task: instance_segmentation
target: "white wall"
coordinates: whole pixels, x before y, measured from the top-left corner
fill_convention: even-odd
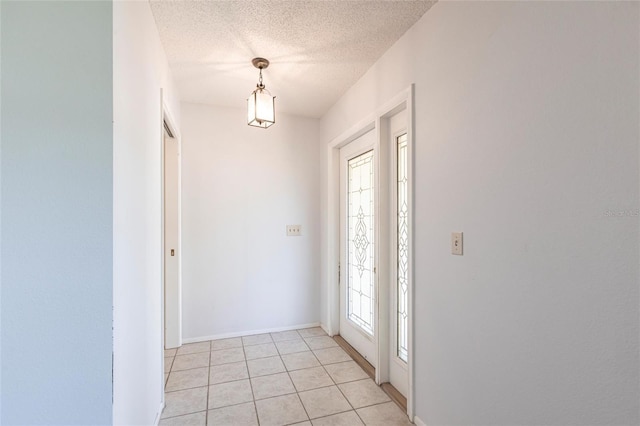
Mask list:
[[[381,103],[415,82],[415,307],[416,413],[426,424],[638,424],[638,394],[639,180],[639,7],[638,3],[588,2],[439,2],[322,118],[322,140],[327,143]],[[450,256],[450,232],[464,231],[465,255]]]
[[[162,249],[161,244],[161,152],[162,142],[160,88],[165,90],[167,106],[175,119],[179,119],[179,106],[171,81],[167,63],[148,2],[113,2],[114,106],[114,196],[113,263],[114,285],[114,389],[113,424],[152,424],[158,415],[163,397],[162,389],[163,371],[161,307],[162,299],[161,264]]]
[[[1,3],[1,52],[2,130],[1,137],[2,243],[1,366],[2,390],[0,395],[2,408],[1,424],[94,425],[111,423],[112,285],[112,149],[112,7],[110,2],[5,2]]]
[[[286,327],[319,322],[319,138],[319,121],[280,114],[275,125],[266,130],[247,126],[245,109],[232,109],[182,103],[182,156],[183,338],[187,341],[252,331]],[[287,224],[302,224],[302,237],[287,237],[284,230]]]

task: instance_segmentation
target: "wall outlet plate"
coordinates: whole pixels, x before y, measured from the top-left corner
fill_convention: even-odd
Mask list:
[[[287,225],[286,228],[286,235],[289,236],[301,236],[301,225]]]
[[[452,232],[451,235],[451,253],[454,255],[463,255],[463,233],[461,232]]]

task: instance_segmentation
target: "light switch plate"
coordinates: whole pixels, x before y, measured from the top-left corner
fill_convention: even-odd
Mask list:
[[[463,233],[461,232],[452,232],[451,235],[451,253],[454,255],[463,255]]]
[[[287,237],[288,236],[301,236],[301,225],[287,225],[286,230]]]

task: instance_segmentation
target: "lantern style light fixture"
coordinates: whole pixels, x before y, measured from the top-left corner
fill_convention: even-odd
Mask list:
[[[265,87],[262,77],[262,70],[269,66],[269,60],[262,58],[254,58],[251,63],[260,70],[259,79],[256,90],[253,91],[248,100],[248,125],[263,128],[267,128],[275,123],[275,99]]]

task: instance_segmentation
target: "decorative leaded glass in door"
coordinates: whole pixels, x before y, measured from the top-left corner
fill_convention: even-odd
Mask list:
[[[373,151],[369,151],[348,161],[348,193],[347,204],[348,226],[347,242],[348,250],[347,317],[364,331],[370,335],[374,334],[374,260],[374,174]]]
[[[407,170],[408,166],[407,155],[407,135],[405,134],[397,138],[397,250],[397,356],[406,362],[408,359],[408,321],[407,317],[408,311],[408,215],[408,191]]]

